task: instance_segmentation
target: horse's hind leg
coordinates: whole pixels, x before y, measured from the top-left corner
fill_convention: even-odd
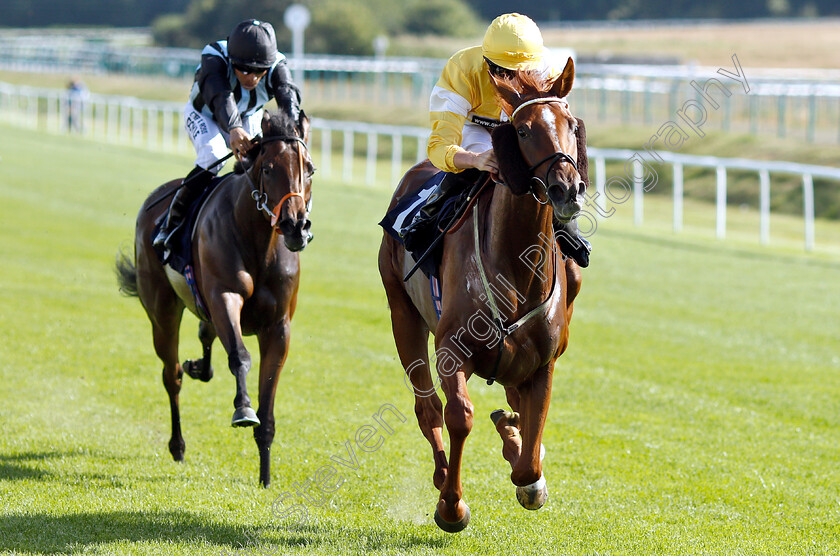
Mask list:
[[[393,334],[400,361],[406,372],[406,377],[415,396],[415,412],[421,431],[431,445],[435,467],[433,481],[436,488],[441,490],[448,472],[448,465],[442,438],[443,410],[441,401],[435,390],[430,371],[428,351],[428,341],[429,331],[422,318],[403,288],[401,280],[383,272],[383,282],[387,294],[391,317]]]
[[[179,332],[184,306],[170,286],[163,270],[159,264],[150,242],[150,230],[142,229],[139,224],[135,247],[137,255],[137,285],[138,295],[151,323],[155,352],[164,365],[162,375],[163,383],[168,395],[170,404],[172,433],[169,443],[169,449],[175,462],[184,460],[185,444],[181,430],[179,404],[179,396],[182,384],[183,371],[178,357]]]
[[[172,431],[169,446],[170,453],[175,461],[184,461],[185,444],[181,431],[179,405],[179,395],[182,384],[183,369],[178,361],[179,328],[183,309],[169,311],[166,317],[152,319],[153,327],[153,340],[156,353],[164,364],[162,375],[164,386],[169,397],[170,405]]]
[[[212,345],[217,336],[216,332],[211,323],[202,320],[199,325],[199,329],[198,336],[201,342],[203,351],[202,358],[195,360],[188,360],[183,363],[184,371],[192,378],[207,382],[213,378],[213,369],[211,363]]]
[[[505,390],[508,402],[513,411],[507,411],[502,409],[498,409],[492,412],[490,416],[493,423],[502,440],[503,444],[502,452],[503,456],[510,464],[512,468],[516,465],[521,453],[522,440],[520,430],[520,416],[518,412],[520,399],[518,391],[513,387],[505,387]]]

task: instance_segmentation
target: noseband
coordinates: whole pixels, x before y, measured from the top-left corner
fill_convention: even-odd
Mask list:
[[[305,190],[304,163],[303,151],[308,149],[305,142],[300,138],[296,136],[271,136],[261,140],[259,144],[264,145],[271,142],[282,141],[290,144],[295,142],[299,144],[298,153],[301,192],[290,192],[283,196],[273,209],[268,209],[268,196],[264,189],[262,177],[259,178],[259,188],[254,183],[248,171],[244,172],[252,188],[251,196],[256,203],[257,210],[265,214],[270,220],[270,225],[277,233],[281,233],[275,227],[280,218],[282,208],[287,200],[295,197],[299,197],[306,203],[304,192]],[[310,209],[310,205],[306,204],[306,212],[308,213]]]
[[[547,162],[551,161],[545,173],[545,179],[541,180],[537,175],[532,178],[540,181],[547,193],[549,180],[549,175],[556,164],[564,162],[568,163],[579,173],[576,161],[568,154],[562,151],[558,151],[549,155],[532,166],[528,170],[531,174],[538,168]],[[512,122],[519,111],[524,107],[535,104],[548,103],[567,103],[564,99],[557,97],[546,97],[529,100],[519,105],[513,112],[510,119]],[[540,203],[544,204],[539,198],[533,188],[533,183],[531,187],[531,192]]]

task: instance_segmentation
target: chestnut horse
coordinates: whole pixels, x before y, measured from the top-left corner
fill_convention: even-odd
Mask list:
[[[415,396],[415,410],[421,431],[431,445],[435,467],[432,481],[440,493],[434,521],[445,531],[458,532],[467,526],[471,512],[462,498],[461,466],[464,443],[473,426],[473,410],[466,384],[472,374],[502,384],[512,411],[496,410],[491,416],[503,441],[503,455],[512,467],[511,477],[521,504],[528,509],[540,509],[548,495],[542,470],[541,437],[549,405],[554,363],[567,347],[572,304],[580,288],[580,271],[575,262],[560,255],[553,233],[553,218],[566,222],[581,210],[588,177],[584,176],[585,145],[580,121],[573,117],[566,100],[574,80],[574,65],[570,58],[561,75],[552,82],[521,71],[510,79],[493,79],[504,112],[511,115],[511,123],[500,125],[493,133],[494,149],[499,160],[501,181],[477,196],[474,206],[444,239],[439,272],[442,294],[440,318],[434,313],[428,281],[418,273],[404,283],[403,277],[415,262],[399,243],[386,232],[379,253],[379,270],[386,291],[397,350]],[[435,170],[427,161],[412,168],[399,184],[389,207],[393,208],[400,197],[420,187]],[[437,374],[446,402],[443,408],[430,372],[427,344],[429,331],[434,334]],[[442,435],[444,422],[449,433],[450,451],[447,462]]]
[[[158,188],[144,203],[137,218],[134,263],[123,253],[116,266],[123,293],[138,296],[151,322],[155,352],[164,364],[163,380],[170,402],[172,429],[169,449],[176,462],[184,459],[185,444],[180,428],[179,398],[184,370],[192,377],[207,381],[212,377],[211,345],[218,334],[228,356],[228,364],[236,382],[232,426],[253,426],[260,457],[260,482],[267,487],[270,482],[270,448],[275,434],[274,403],[277,380],[288,352],[290,323],[295,310],[300,274],[299,253],[310,240],[308,210],[311,197],[311,177],[314,170],[306,145],[310,123],[303,113],[298,123],[284,114],[263,114],[262,139],[242,165],[243,172],[229,174],[213,191],[198,214],[192,244],[196,284],[210,319],[199,324],[199,337],[203,347],[203,357],[180,365],[178,351],[179,326],[185,306],[198,315],[195,302],[184,286],[183,278],[161,263],[151,244],[155,222],[165,214],[166,206],[155,202],[181,185],[181,180],[174,180]],[[253,411],[245,382],[252,360],[243,342],[243,335],[257,335],[260,351],[258,412]]]

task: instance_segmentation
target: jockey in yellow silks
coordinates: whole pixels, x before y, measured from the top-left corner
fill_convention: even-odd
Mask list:
[[[476,180],[476,171],[498,173],[498,164],[492,147],[491,130],[509,119],[510,115],[502,112],[490,76],[506,76],[517,70],[537,71],[549,79],[555,79],[563,70],[552,64],[538,26],[528,17],[515,12],[497,17],[486,30],[482,44],[458,51],[447,62],[430,96],[430,113],[431,133],[427,147],[428,156],[433,165],[447,174],[437,189],[429,197],[423,209],[404,232],[405,237],[423,226],[436,214],[444,200]],[[589,243],[583,240],[579,249],[564,249],[582,266],[588,266]],[[570,232],[579,237],[576,224],[572,223],[575,229]]]

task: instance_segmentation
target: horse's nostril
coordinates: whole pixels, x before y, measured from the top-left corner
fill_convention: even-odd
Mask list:
[[[578,183],[578,195],[583,195],[585,192],[586,188],[586,184],[582,181]]]

